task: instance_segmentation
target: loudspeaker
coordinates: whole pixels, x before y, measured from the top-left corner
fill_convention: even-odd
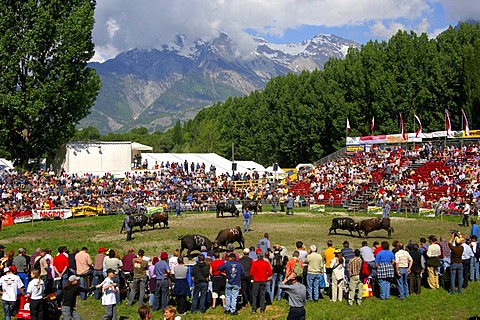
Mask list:
[[[237,169],[237,163],[232,163],[232,171],[236,171]]]
[[[273,166],[273,171],[278,171],[278,163],[274,163]]]

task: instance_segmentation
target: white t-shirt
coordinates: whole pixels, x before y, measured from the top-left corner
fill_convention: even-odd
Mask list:
[[[43,298],[44,288],[44,284],[43,280],[39,279],[33,279],[28,283],[27,292],[32,300],[40,300]]]
[[[116,288],[114,287],[109,287],[107,288],[105,287],[114,283],[113,280],[107,277],[103,282],[103,287],[102,285],[103,292],[102,301],[102,305],[112,305],[117,303],[115,295]]]
[[[2,300],[11,302],[15,302],[17,299],[17,290],[24,287],[24,285],[19,276],[12,274],[6,274],[0,278],[0,285],[2,289],[4,292],[2,295]]]

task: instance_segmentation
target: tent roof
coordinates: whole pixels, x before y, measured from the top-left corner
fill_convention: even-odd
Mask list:
[[[0,171],[4,170],[13,169],[13,163],[10,161],[3,158],[0,158]]]
[[[132,142],[132,150],[141,151],[152,151],[153,149],[153,147],[152,147],[135,142]]]

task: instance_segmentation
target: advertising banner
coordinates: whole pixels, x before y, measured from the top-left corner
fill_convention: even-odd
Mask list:
[[[323,204],[320,205],[316,204],[311,204],[310,207],[310,211],[315,212],[325,212],[325,205]]]
[[[435,217],[435,210],[433,209],[420,208],[419,211],[419,216],[426,217]]]
[[[68,209],[59,209],[55,210],[34,210],[33,214],[33,218],[34,220],[51,219],[59,218],[60,219],[67,219],[72,217],[72,210]]]
[[[161,213],[163,213],[164,210],[163,207],[148,207],[147,209],[147,213],[150,215],[158,212]]]
[[[368,206],[367,211],[368,214],[374,214],[381,215],[383,213],[383,209],[382,207],[372,206]]]
[[[25,210],[23,211],[14,211],[13,214],[13,220],[14,224],[16,224],[26,222],[31,222],[32,218],[32,211],[30,210]]]
[[[72,208],[72,213],[74,217],[87,216],[92,216],[105,214],[105,210],[102,208],[101,207],[99,208],[91,206],[82,206],[80,207]]]

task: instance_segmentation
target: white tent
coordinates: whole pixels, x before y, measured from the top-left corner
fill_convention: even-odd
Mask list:
[[[12,162],[3,158],[0,158],[0,171],[9,170],[9,169],[13,169],[14,167]]]

